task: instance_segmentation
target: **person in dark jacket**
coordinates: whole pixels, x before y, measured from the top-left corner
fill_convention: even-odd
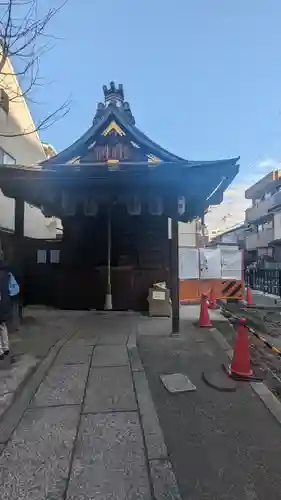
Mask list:
[[[5,356],[9,354],[9,342],[8,335],[7,322],[9,318],[10,310],[9,280],[9,270],[7,265],[4,259],[3,254],[0,254],[0,361],[4,359]]]

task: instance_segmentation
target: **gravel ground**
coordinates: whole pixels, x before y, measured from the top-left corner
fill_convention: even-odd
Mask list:
[[[281,339],[281,310],[274,311],[270,310],[260,309],[256,309],[252,308],[247,310],[244,306],[237,303],[231,303],[226,306],[228,310],[230,310],[235,315],[247,317],[248,321],[252,324],[253,328],[257,328],[259,332],[269,335],[273,339]]]

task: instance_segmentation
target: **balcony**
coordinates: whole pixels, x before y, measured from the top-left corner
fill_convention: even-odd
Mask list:
[[[272,207],[275,207],[281,205],[281,191],[277,192],[276,192],[273,197],[273,202]]]
[[[260,201],[256,206],[246,209],[245,215],[245,219],[247,222],[251,222],[257,220],[262,217],[266,215],[267,215],[268,211],[277,206],[281,206],[281,191],[280,191],[278,192],[277,192],[268,199],[266,200]]]
[[[274,232],[273,228],[269,228],[259,233],[249,233],[246,237],[246,249],[249,250],[254,250],[258,248],[267,247],[270,242],[274,240]]]
[[[271,208],[275,205],[276,205],[275,196],[280,194],[281,196],[281,193],[276,193],[275,195],[265,200],[261,201],[255,206],[248,208],[245,213],[245,218],[246,222],[251,222],[256,220],[263,216],[265,216]]]

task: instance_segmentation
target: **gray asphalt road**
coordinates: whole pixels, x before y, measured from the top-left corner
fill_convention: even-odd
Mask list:
[[[179,484],[183,500],[248,500],[281,499],[281,481],[280,468],[281,456],[281,427],[260,400],[245,383],[234,393],[221,393],[206,386],[201,378],[202,371],[209,368],[219,368],[222,362],[227,361],[219,347],[206,331],[200,333],[185,325],[185,340],[172,339],[165,337],[142,336],[139,340],[140,353],[164,433],[165,439]],[[159,374],[181,372],[187,374],[197,388],[197,392],[174,395],[167,392],[160,382]]]

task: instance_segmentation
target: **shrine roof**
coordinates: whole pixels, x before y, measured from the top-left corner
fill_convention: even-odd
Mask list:
[[[203,213],[209,206],[218,204],[222,201],[224,192],[239,172],[238,157],[208,161],[190,161],[173,154],[160,146],[150,139],[136,127],[129,103],[124,101],[123,85],[116,86],[112,82],[109,87],[103,86],[104,103],[98,103],[92,126],[84,135],[63,151],[38,165],[26,167],[19,165],[0,165],[0,185],[5,195],[12,198],[22,197],[28,202],[40,208],[45,203],[51,192],[76,189],[89,189],[98,190],[113,186],[117,189],[125,187],[133,190],[141,188],[147,191],[147,186],[158,189],[167,197],[170,191],[188,200],[189,210],[181,220],[188,220]],[[103,157],[105,150],[110,153]],[[120,157],[114,156],[117,151]]]
[[[56,187],[68,189],[72,184],[76,186],[94,186],[98,187],[110,183],[116,186],[126,183],[147,186],[147,183],[170,186],[177,185],[177,190],[191,200],[200,200],[201,208],[205,209],[210,205],[215,205],[221,203],[224,192],[233,180],[239,171],[238,158],[225,160],[198,162],[179,161],[175,162],[163,162],[146,169],[144,163],[119,163],[117,168],[108,166],[103,163],[93,165],[84,163],[79,165],[53,164],[45,168],[41,165],[28,167],[19,165],[0,165],[0,184],[6,196],[15,197],[20,193],[31,203],[40,206],[41,202],[32,201],[36,193],[40,191],[40,201],[48,192],[48,183],[57,182]],[[25,196],[24,191],[30,193]]]
[[[126,134],[132,143],[132,140],[137,147],[143,147],[148,150],[151,154],[161,158],[164,161],[181,161],[184,159],[171,153],[153,141],[135,126],[135,120],[128,102],[124,101],[123,85],[116,87],[114,82],[111,82],[109,88],[103,86],[104,96],[104,102],[98,102],[96,113],[94,117],[92,126],[77,140],[71,145],[61,152],[54,156],[42,162],[44,168],[50,165],[69,163],[78,158],[82,158],[87,155],[89,150],[97,137],[106,130],[107,125],[114,122],[121,129],[120,133]]]

